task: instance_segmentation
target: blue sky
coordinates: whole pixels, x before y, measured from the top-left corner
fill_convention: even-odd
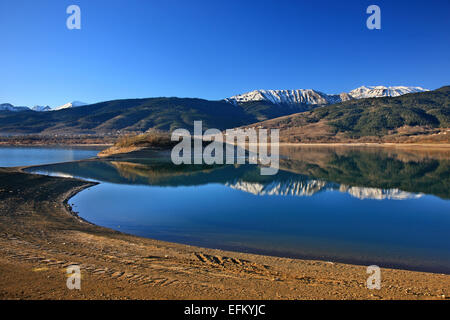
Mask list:
[[[197,97],[209,99],[219,99],[257,89],[288,89],[311,88],[328,93],[339,93],[363,85],[415,85],[433,89],[450,84],[450,0],[408,1],[397,0],[343,1],[306,0],[302,1],[181,0],[56,0],[52,1],[20,0],[1,0],[0,5],[0,103],[9,102],[18,105],[45,105],[56,106],[72,100],[79,100],[91,103],[110,99],[164,96]],[[81,7],[81,30],[67,30],[66,25],[66,9],[71,3]],[[376,3],[381,9],[381,30],[366,29],[366,7]]]

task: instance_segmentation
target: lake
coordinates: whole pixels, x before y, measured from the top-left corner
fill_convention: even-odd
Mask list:
[[[85,147],[18,147],[0,146],[0,167],[7,167],[24,166],[46,164],[64,162],[73,161],[95,157],[99,151],[99,148]]]
[[[450,273],[450,156],[448,151],[342,147],[286,147],[281,149],[280,172],[273,176],[261,176],[257,165],[190,165],[174,166],[168,158],[153,154],[142,156],[121,156],[112,161],[92,160],[65,163],[36,167],[28,170],[35,173],[77,177],[102,182],[75,195],[69,202],[81,217],[93,223],[131,234],[162,240],[214,248],[298,258],[306,258],[434,272]]]

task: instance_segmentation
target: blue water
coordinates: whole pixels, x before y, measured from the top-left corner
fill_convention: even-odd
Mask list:
[[[102,182],[74,196],[69,202],[80,216],[96,224],[131,234],[163,240],[201,246],[289,257],[308,258],[427,271],[450,273],[450,203],[449,199],[450,165],[446,158],[405,159],[410,155],[397,156],[359,151],[343,154],[328,152],[309,161],[294,157],[282,161],[280,172],[274,176],[260,176],[258,167],[252,165],[209,167],[194,166],[178,167],[161,160],[90,161],[40,167],[34,170],[39,173],[71,175]]]
[[[73,161],[95,157],[100,150],[97,148],[69,147],[58,147],[60,148],[52,147],[0,147],[0,167],[11,167],[20,166],[37,165],[53,163]]]
[[[448,234],[450,223],[450,206],[448,202],[432,196],[425,196],[419,199],[407,200],[361,200],[344,193],[328,191],[308,197],[284,196],[259,196],[213,183],[196,187],[158,187],[123,185],[104,183],[79,194],[70,201],[75,204],[74,210],[80,212],[82,217],[93,223],[136,235],[203,246],[250,251],[293,257],[310,257],[362,263],[376,262],[381,265],[447,268],[450,264]]]

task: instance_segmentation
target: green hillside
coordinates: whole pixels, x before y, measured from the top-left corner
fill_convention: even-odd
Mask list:
[[[336,128],[337,132],[348,132],[354,136],[382,135],[386,134],[391,130],[404,126],[450,127],[450,85],[434,91],[404,95],[399,97],[391,98],[377,98],[347,101],[339,104],[320,108],[313,110],[311,115],[313,119],[323,119],[328,120],[330,125]]]
[[[0,112],[0,133],[107,133],[121,131],[145,131],[151,128],[162,130],[172,130],[178,128],[192,129],[194,120],[202,120],[204,128],[214,128],[223,129],[235,127],[255,122],[258,120],[242,108],[233,106],[223,101],[211,101],[199,99],[179,98],[150,98],[146,99],[132,99],[108,101],[86,106],[49,112],[35,112],[31,111],[21,112]]]

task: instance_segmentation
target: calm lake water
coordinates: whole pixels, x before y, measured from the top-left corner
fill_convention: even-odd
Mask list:
[[[22,166],[46,164],[79,160],[94,157],[99,151],[100,149],[80,147],[0,147],[0,167],[9,167]]]
[[[96,224],[140,236],[206,247],[226,249],[290,257],[308,258],[427,271],[450,273],[450,155],[446,152],[422,151],[418,152],[374,149],[307,147],[281,149],[280,172],[274,176],[261,176],[259,168],[253,165],[193,166],[174,166],[168,159],[151,156],[143,159],[121,158],[111,161],[93,160],[37,167],[32,172],[56,175],[75,176],[102,182],[72,197],[70,202],[81,217]]]

